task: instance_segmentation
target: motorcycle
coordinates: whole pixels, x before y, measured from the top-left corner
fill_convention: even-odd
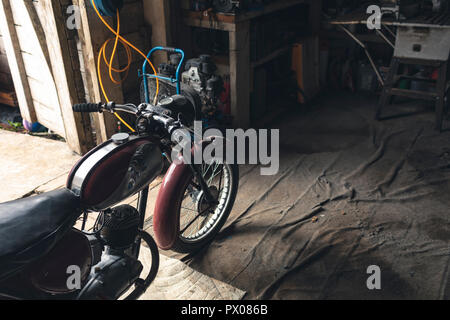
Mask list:
[[[170,137],[180,129],[190,130],[179,115],[196,109],[194,102],[179,94],[161,100],[157,105],[143,103],[138,106],[132,104],[98,103],[77,104],[72,108],[76,112],[125,112],[137,116],[135,133],[118,133],[89,152],[76,163],[69,174],[65,188],[34,196],[0,204],[0,299],[137,299],[144,293],[154,279],[158,270],[159,260],[158,248],[185,253],[193,253],[209,243],[223,226],[233,206],[237,191],[239,175],[237,165],[220,161],[198,164],[189,164],[182,161],[172,161],[166,172],[158,192],[152,219],[155,240],[144,230],[145,218],[150,183],[162,172],[164,165],[164,156],[170,155],[175,145]],[[139,256],[142,240],[151,251],[151,269],[144,279],[140,277],[143,269]],[[137,208],[120,202],[138,193]],[[92,213],[98,214],[92,229],[87,231],[88,216]],[[81,229],[73,227],[77,222],[81,222]]]

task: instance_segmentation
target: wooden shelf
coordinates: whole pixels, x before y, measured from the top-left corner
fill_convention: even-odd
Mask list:
[[[235,24],[253,19],[300,4],[308,2],[308,0],[285,0],[283,1],[279,1],[265,5],[261,10],[249,11],[236,14],[213,13],[210,15],[205,16],[203,12],[184,10],[183,13],[183,19],[185,24],[189,26],[207,28],[226,31],[236,31]]]

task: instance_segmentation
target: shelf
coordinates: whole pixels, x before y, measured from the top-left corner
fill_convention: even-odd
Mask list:
[[[194,27],[198,27],[214,29],[226,31],[236,31],[236,23],[242,22],[257,18],[274,12],[289,8],[293,6],[311,1],[317,1],[315,0],[285,0],[283,1],[279,1],[265,5],[261,10],[249,11],[237,14],[232,14],[214,13],[211,15],[204,15],[204,12],[185,10],[183,12],[183,20],[186,25]]]

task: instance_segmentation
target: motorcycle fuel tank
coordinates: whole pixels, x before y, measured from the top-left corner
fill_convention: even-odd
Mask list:
[[[161,173],[163,166],[163,158],[162,153],[158,145],[154,143],[150,137],[142,137],[126,134],[128,133],[120,133],[115,135],[109,140],[93,149],[76,163],[69,175],[67,182],[67,187],[75,193],[80,196],[82,204],[89,209],[96,210],[103,210],[112,206],[124,200],[142,189],[149,184]]]

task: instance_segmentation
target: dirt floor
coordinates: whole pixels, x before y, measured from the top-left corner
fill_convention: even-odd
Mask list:
[[[272,126],[280,129],[282,148],[280,170],[276,176],[260,176],[258,166],[241,166],[240,188],[234,209],[225,227],[214,242],[204,251],[192,258],[184,257],[193,268],[246,291],[249,299],[450,299],[450,130],[440,134],[433,130],[434,114],[430,111],[379,122],[373,120],[376,97],[345,94],[334,94],[321,98],[305,113],[289,114]],[[367,268],[371,265],[378,265],[381,271],[381,290],[368,290],[366,283],[368,277]],[[415,109],[411,104],[403,103],[397,109]]]
[[[185,261],[195,270],[245,291],[248,299],[450,299],[450,196],[450,130],[440,134],[433,130],[434,114],[429,111],[405,117],[379,122],[373,120],[376,97],[340,93],[327,95],[319,99],[305,111],[291,112],[274,124],[273,128],[280,128],[281,148],[280,170],[276,176],[261,176],[258,166],[240,166],[240,187],[234,208],[227,223],[213,243],[193,257],[175,255],[169,252],[163,253]],[[366,271],[371,264],[381,268],[381,290],[368,290],[366,282],[369,275]],[[28,175],[11,176],[1,178],[15,183],[26,179]],[[150,192],[149,207],[152,208],[158,187],[156,182]],[[147,228],[151,231],[151,212],[148,212]],[[46,170],[51,176],[54,169],[49,164]],[[412,109],[412,104],[402,103],[403,108]]]

